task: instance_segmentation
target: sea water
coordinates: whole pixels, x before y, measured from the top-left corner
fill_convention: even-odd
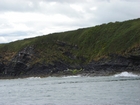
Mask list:
[[[75,76],[51,77],[42,78],[38,77],[33,77],[22,79],[10,79],[0,80],[0,105],[140,105],[140,76],[132,74],[133,73],[124,72],[123,73],[114,75],[112,76],[90,77],[80,76],[81,75]]]

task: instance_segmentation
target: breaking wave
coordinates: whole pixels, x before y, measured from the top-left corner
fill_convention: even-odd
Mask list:
[[[138,77],[139,75],[134,74],[131,72],[125,72],[127,71],[123,72],[119,74],[116,74],[113,76],[118,77]]]
[[[82,76],[80,75],[77,75],[73,76],[63,76],[63,78],[77,78]]]
[[[31,79],[29,80],[36,79],[41,79],[41,77],[30,77],[25,79]]]

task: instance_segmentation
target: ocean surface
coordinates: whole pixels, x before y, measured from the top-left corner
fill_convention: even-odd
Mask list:
[[[91,77],[87,77],[85,76],[83,77],[79,75],[75,76],[52,77],[41,78],[39,77],[33,77],[22,79],[10,79],[0,80],[0,105],[140,105],[140,76],[130,73],[126,72],[122,72],[122,73],[111,76]]]

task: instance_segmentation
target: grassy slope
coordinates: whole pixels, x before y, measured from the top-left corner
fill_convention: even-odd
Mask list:
[[[45,62],[49,63],[53,61],[62,60],[71,63],[76,63],[89,62],[94,59],[98,59],[112,53],[126,55],[131,49],[135,48],[140,47],[140,19],[134,19],[136,20],[132,20],[121,22],[119,22],[104,24],[98,26],[82,29],[77,29],[79,30],[51,34],[38,37],[34,38],[17,41],[6,44],[1,44],[0,47],[0,55],[4,55],[4,59],[9,60],[19,51],[25,47],[30,45],[34,45],[37,55],[33,63],[38,62]],[[80,59],[82,57],[87,59],[85,61]],[[69,52],[71,56],[71,57],[65,54]],[[63,44],[64,42],[64,45],[60,45]]]

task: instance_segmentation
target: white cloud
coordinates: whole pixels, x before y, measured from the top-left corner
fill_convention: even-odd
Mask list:
[[[85,12],[85,10],[81,7],[83,6],[75,5],[77,4],[72,4],[69,6],[78,12]]]
[[[93,11],[97,10],[97,7],[91,7],[90,10],[94,10]]]
[[[25,38],[33,37],[38,35],[42,35],[55,32],[59,32],[63,31],[76,29],[79,28],[92,26],[113,21],[121,21],[130,19],[139,18],[140,16],[139,11],[139,7],[140,1],[138,0],[19,0],[0,0],[0,43],[7,42],[20,39]]]
[[[1,43],[4,43],[8,41],[6,38],[0,36],[0,39]]]

